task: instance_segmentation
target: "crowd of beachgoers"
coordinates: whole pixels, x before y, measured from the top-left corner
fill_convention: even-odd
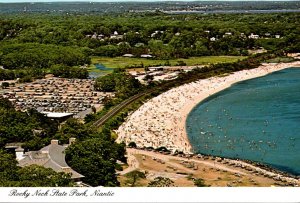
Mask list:
[[[300,61],[288,63],[273,63],[263,64],[257,68],[248,70],[244,70],[233,73],[229,75],[218,77],[214,77],[200,80],[174,88],[150,100],[141,106],[137,111],[133,112],[119,128],[117,131],[118,137],[118,141],[123,141],[127,144],[134,142],[139,147],[150,147],[154,148],[165,147],[172,152],[179,151],[185,153],[191,153],[193,152],[187,136],[185,123],[187,116],[194,106],[211,95],[228,87],[237,82],[261,76],[293,66],[300,66]]]
[[[172,152],[181,152],[187,156],[193,155],[193,150],[188,138],[186,131],[186,119],[189,113],[197,104],[213,94],[231,86],[234,83],[245,80],[263,76],[276,71],[291,67],[300,67],[300,61],[288,63],[266,63],[254,69],[238,71],[229,75],[218,77],[214,77],[200,80],[174,88],[152,99],[145,103],[136,111],[129,115],[126,121],[121,125],[117,131],[118,137],[117,142],[124,141],[127,145],[133,141],[138,148],[144,149],[165,147]],[[282,174],[269,168],[257,167],[244,161],[227,159],[222,158],[222,162],[240,168],[277,180],[285,182],[289,185],[298,186],[300,181],[294,177],[288,177],[286,174]]]

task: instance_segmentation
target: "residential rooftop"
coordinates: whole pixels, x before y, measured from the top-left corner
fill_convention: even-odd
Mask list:
[[[65,150],[71,143],[75,141],[75,138],[70,138],[70,142],[69,145],[60,145],[58,144],[58,140],[51,140],[51,144],[43,148],[38,151],[30,151],[23,154],[22,158],[18,160],[19,162],[19,166],[23,167],[35,164],[46,168],[50,168],[57,172],[60,172],[71,173],[72,180],[73,179],[79,179],[85,177],[74,170],[70,167],[68,165],[65,160]]]

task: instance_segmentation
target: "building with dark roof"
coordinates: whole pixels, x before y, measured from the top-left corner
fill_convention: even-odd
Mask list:
[[[75,138],[70,138],[70,142],[69,145],[60,145],[58,144],[58,140],[51,140],[51,144],[43,148],[38,151],[30,151],[25,153],[22,158],[18,160],[19,164],[19,166],[23,167],[35,164],[46,168],[50,168],[57,172],[60,172],[71,173],[71,178],[77,181],[78,181],[85,176],[80,174],[68,166],[65,160],[65,150],[71,143],[75,141]]]

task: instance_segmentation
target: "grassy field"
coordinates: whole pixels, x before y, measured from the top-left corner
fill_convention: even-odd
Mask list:
[[[188,65],[186,66],[201,65],[205,65],[210,64],[221,63],[234,62],[240,59],[244,59],[246,57],[240,56],[206,56],[204,57],[191,57],[187,59],[178,59],[166,60],[146,59],[138,58],[116,57],[112,58],[106,57],[93,57],[92,60],[92,64],[89,68],[90,73],[91,72],[110,72],[108,71],[99,70],[93,65],[96,64],[103,64],[105,67],[110,68],[116,68],[137,67],[141,67],[142,65],[147,66],[154,66],[165,65],[167,61],[168,61],[171,66],[174,66],[178,64],[178,61],[182,61]]]

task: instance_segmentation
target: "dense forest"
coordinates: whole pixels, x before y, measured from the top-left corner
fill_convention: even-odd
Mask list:
[[[55,14],[9,14],[0,16],[0,53],[1,79],[23,78],[25,75],[42,77],[46,73],[53,73],[57,76],[83,78],[87,77],[87,73],[83,66],[91,63],[90,56],[105,56],[110,57],[121,56],[125,54],[131,54],[136,57],[143,56],[158,59],[188,58],[192,56],[229,55],[250,55],[249,51],[262,48],[271,51],[277,50],[300,51],[300,42],[299,13],[244,14],[213,14],[209,15],[197,14],[171,15],[157,12],[136,14],[132,13],[104,15],[96,14],[72,14],[64,13],[59,15]],[[68,70],[69,74],[63,74],[64,71],[57,71],[58,66]]]

